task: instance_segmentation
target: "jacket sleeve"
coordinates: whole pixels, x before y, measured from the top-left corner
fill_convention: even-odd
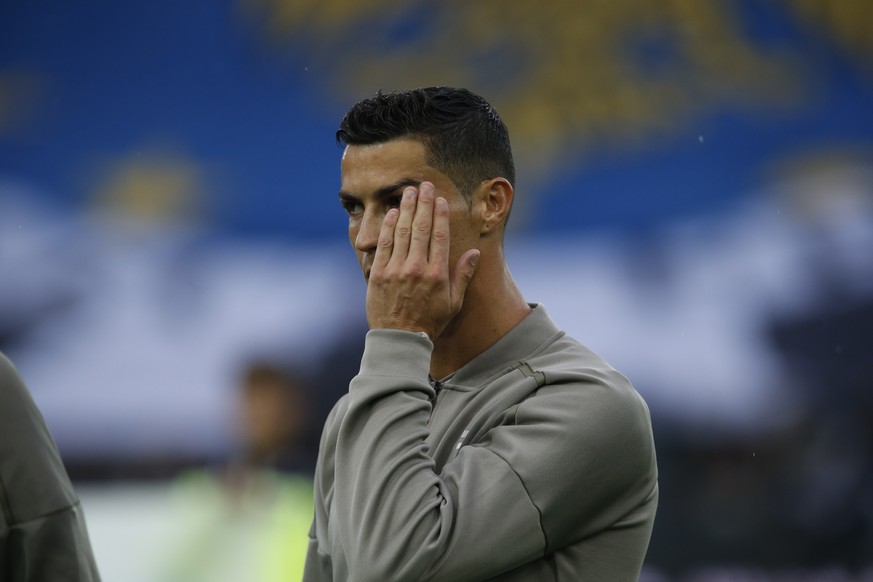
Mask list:
[[[335,455],[334,507],[341,524],[337,524],[352,580],[482,580],[541,557],[574,535],[577,540],[613,524],[652,492],[638,481],[648,458],[639,441],[650,437],[623,403],[601,398],[595,381],[592,390],[580,391],[578,385],[564,383],[541,388],[533,402],[520,405],[512,422],[493,427],[482,441],[465,447],[437,474],[425,443],[434,392],[427,378],[432,345],[426,336],[395,330],[369,331],[360,374],[351,382],[348,409],[339,426]],[[594,425],[578,415],[587,408],[597,421]],[[577,402],[582,393],[591,394],[591,403]]]
[[[40,413],[18,374],[10,362],[0,353],[0,508],[0,579],[26,582],[47,581],[91,582],[99,579],[81,508],[53,440]]]

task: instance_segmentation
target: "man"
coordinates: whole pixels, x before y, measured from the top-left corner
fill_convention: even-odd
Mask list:
[[[349,235],[367,282],[366,310],[369,326],[360,371],[327,420],[321,441],[315,485],[316,507],[304,580],[416,581],[421,580],[614,581],[637,580],[650,536],[658,495],[655,457],[648,408],[625,378],[553,324],[542,306],[525,302],[504,261],[503,233],[514,195],[514,167],[507,130],[494,109],[480,97],[462,89],[430,88],[378,95],[354,105],[342,121],[336,138],[343,146],[340,199],[349,216]]]
[[[98,582],[99,578],[80,505],[46,425],[16,370],[6,357],[0,354],[0,509],[0,580],[12,582]]]

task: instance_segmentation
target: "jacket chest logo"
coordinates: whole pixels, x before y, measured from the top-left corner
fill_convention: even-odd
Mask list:
[[[469,433],[469,429],[465,429],[462,433],[454,448],[455,454],[456,455],[462,446],[465,438],[466,438]]]

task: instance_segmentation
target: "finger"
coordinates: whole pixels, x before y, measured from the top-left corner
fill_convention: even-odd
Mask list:
[[[396,225],[394,229],[394,247],[392,253],[392,259],[401,261],[405,260],[409,250],[413,218],[416,210],[416,203],[418,192],[414,187],[409,187],[404,190],[400,203],[399,214]]]
[[[433,222],[434,202],[435,194],[433,185],[428,182],[423,182],[420,187],[418,197],[415,213],[413,220],[409,252],[409,256],[426,261],[429,256],[429,251]]]
[[[437,265],[444,265],[447,270],[448,267],[449,254],[450,246],[450,232],[449,209],[446,199],[442,197],[438,197],[435,204],[432,231],[430,239],[429,258],[429,263]]]
[[[386,213],[380,232],[375,254],[372,269],[384,268],[388,263],[392,255],[394,240],[394,232],[398,217],[400,212],[396,209],[392,208]]]
[[[477,249],[470,249],[460,257],[452,274],[450,283],[451,289],[451,298],[455,309],[460,309],[467,289],[476,271],[481,252]]]

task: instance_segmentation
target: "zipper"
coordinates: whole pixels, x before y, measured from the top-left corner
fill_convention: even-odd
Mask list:
[[[433,419],[436,411],[438,398],[442,388],[443,383],[439,381],[432,381],[431,384],[434,390],[434,394],[430,401],[432,407],[431,410],[430,416],[428,420],[428,426],[430,426]]]

